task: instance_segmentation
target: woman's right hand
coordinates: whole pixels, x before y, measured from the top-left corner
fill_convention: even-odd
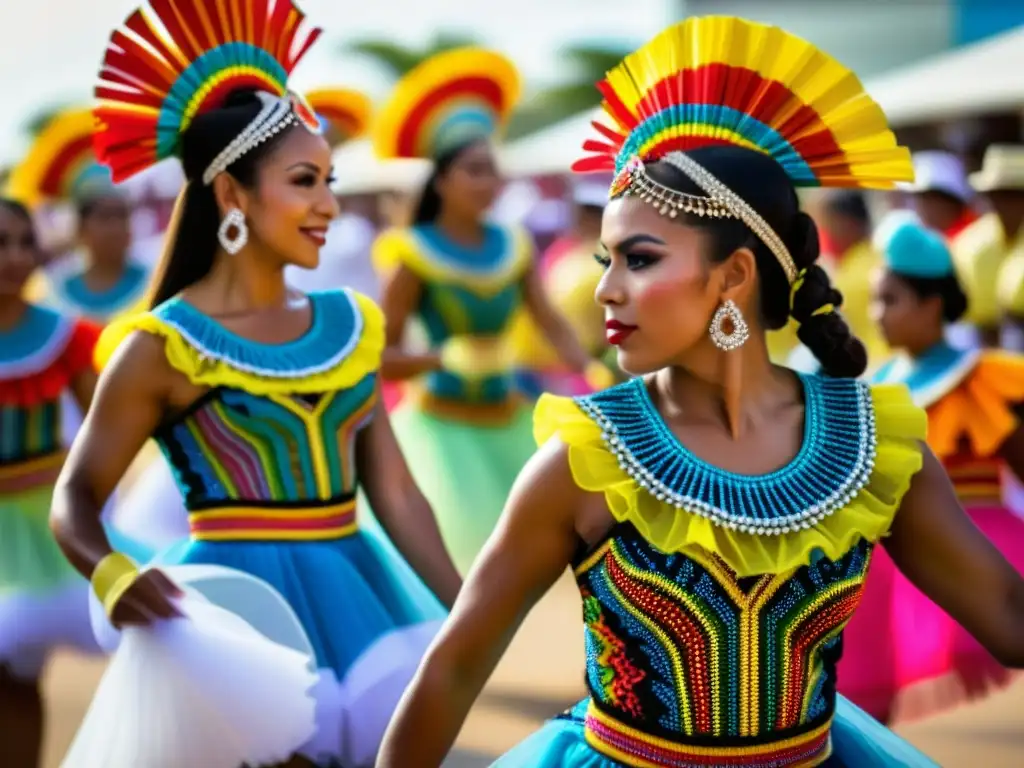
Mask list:
[[[148,626],[156,621],[177,618],[183,615],[176,602],[183,594],[182,590],[177,586],[159,569],[150,569],[141,573],[116,603],[111,614],[111,622],[116,628],[121,629],[126,626]]]

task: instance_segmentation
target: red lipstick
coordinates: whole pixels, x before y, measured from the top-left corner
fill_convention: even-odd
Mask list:
[[[606,320],[606,339],[609,344],[616,346],[621,345],[637,328],[637,326],[628,325],[613,319]]]

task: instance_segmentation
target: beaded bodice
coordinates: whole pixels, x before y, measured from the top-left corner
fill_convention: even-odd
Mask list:
[[[523,257],[521,240],[516,233],[490,224],[485,228],[485,240],[479,248],[467,248],[453,242],[431,224],[412,227],[410,234],[417,252],[418,273],[422,281],[422,290],[417,314],[424,326],[431,345],[436,348],[455,336],[499,337],[507,331],[522,301],[521,285]],[[511,382],[508,376],[496,375],[469,382],[452,371],[441,370],[427,376],[427,390],[435,395],[450,400],[496,402],[508,397]]]
[[[214,388],[177,419],[154,436],[171,467],[190,512],[233,504],[264,506],[320,503],[350,497],[356,492],[355,439],[359,430],[369,422],[376,399],[376,375],[370,374],[351,389],[314,395],[296,396],[274,394],[257,396],[235,388]]]
[[[873,544],[854,535],[842,551],[827,558],[820,549],[803,562],[770,572],[740,577],[706,538],[675,552],[658,550],[628,519],[616,525],[602,545],[576,560],[575,572],[583,600],[587,650],[587,679],[594,705],[611,720],[587,720],[607,738],[609,723],[617,723],[657,738],[718,745],[782,739],[826,725],[833,711],[841,632],[859,602]],[[847,506],[868,482],[876,459],[877,441],[871,391],[864,383],[813,376],[800,376],[805,398],[805,433],[801,449],[791,462],[768,475],[750,476],[724,471],[698,458],[675,438],[651,401],[645,381],[638,378],[608,390],[574,399],[578,407],[600,429],[601,441],[642,496],[650,496],[664,507],[662,526],[671,527],[671,516],[694,516],[751,541],[781,542],[814,528]]]
[[[587,683],[594,705],[618,722],[655,737],[718,745],[762,739],[774,741],[826,722],[833,712],[841,633],[860,600],[872,546],[862,540],[838,561],[821,558],[811,564],[783,574],[739,578],[713,553],[667,554],[658,551],[627,523],[616,526],[606,542],[576,564],[576,576],[583,601],[586,641]]]
[[[153,435],[170,464],[190,512],[235,505],[261,506],[316,505],[350,499],[356,492],[355,443],[358,431],[371,420],[376,397],[378,348],[350,386],[339,388],[317,385],[317,378],[347,364],[364,346],[364,316],[354,296],[345,290],[310,294],[312,321],[308,332],[287,344],[259,344],[233,334],[183,301],[175,298],[152,311],[157,320],[183,341],[195,364],[190,379],[214,385],[187,409]],[[203,381],[203,366],[221,366],[218,374]],[[293,388],[288,382],[303,380]]]

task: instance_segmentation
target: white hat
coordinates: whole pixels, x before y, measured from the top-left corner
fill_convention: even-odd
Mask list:
[[[950,196],[964,203],[968,203],[974,197],[974,193],[967,181],[966,171],[962,162],[956,155],[944,151],[931,150],[914,153],[913,158],[915,181],[901,186],[908,191],[920,193],[927,192],[940,192]]]
[[[970,175],[970,185],[979,192],[1010,191],[1024,191],[1024,144],[993,144],[986,149],[981,170]]]
[[[572,200],[576,205],[601,208],[603,209],[608,203],[608,193],[610,184],[589,179],[574,183],[572,190]]]

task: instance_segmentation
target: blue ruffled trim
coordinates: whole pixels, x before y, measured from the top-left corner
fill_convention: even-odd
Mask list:
[[[764,535],[779,534],[810,527],[845,506],[868,482],[875,457],[876,439],[870,388],[862,382],[799,374],[805,395],[805,430],[801,450],[791,462],[780,469],[762,476],[742,475],[717,468],[700,459],[677,440],[652,403],[645,381],[640,377],[599,393],[574,398],[579,407],[602,428],[603,440],[631,477],[658,499],[700,515],[725,528]]]
[[[55,311],[30,305],[16,326],[8,332],[0,333],[0,379],[8,380],[32,375],[47,368],[65,349],[74,329],[74,322]]]
[[[493,224],[485,224],[484,229],[484,241],[478,248],[471,248],[458,244],[447,237],[433,224],[414,226],[411,231],[420,247],[421,253],[440,267],[478,277],[500,272],[507,268],[509,262],[516,257],[516,239],[512,232]]]
[[[128,263],[117,283],[109,289],[101,292],[95,292],[87,287],[82,271],[77,271],[54,286],[58,301],[83,314],[93,317],[107,317],[129,307],[141,298],[147,286],[149,274],[145,268],[138,264]]]
[[[346,289],[310,293],[308,297],[311,304],[311,324],[309,329],[297,339],[280,344],[264,344],[240,337],[178,297],[173,298],[153,309],[153,315],[174,329],[203,356],[220,361],[239,371],[266,377],[294,379],[314,375],[334,368],[358,346],[363,329],[364,320],[353,295]]]

